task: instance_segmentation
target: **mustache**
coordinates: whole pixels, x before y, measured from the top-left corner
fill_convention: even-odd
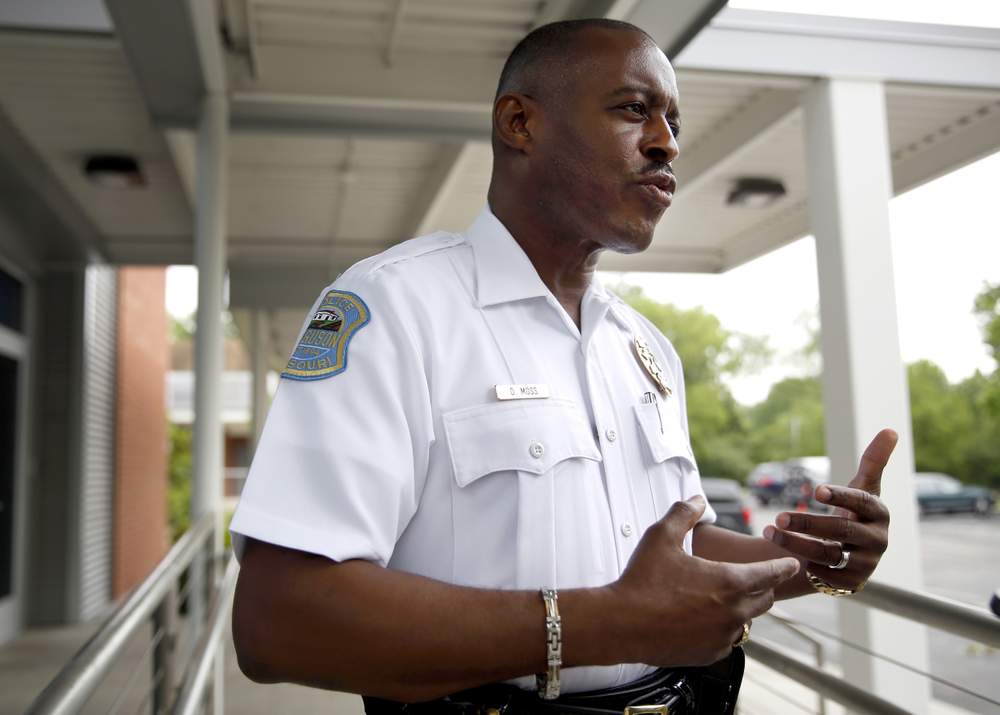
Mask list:
[[[640,170],[639,174],[642,176],[661,176],[665,174],[675,176],[674,171],[670,162],[652,161]]]

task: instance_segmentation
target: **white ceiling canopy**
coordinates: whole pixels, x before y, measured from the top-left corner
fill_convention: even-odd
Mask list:
[[[231,102],[228,228],[232,306],[288,310],[295,318],[270,321],[297,330],[300,315],[319,289],[350,263],[425,231],[464,229],[484,203],[492,163],[488,139],[491,98],[502,63],[514,43],[535,25],[559,18],[599,15],[631,20],[650,32],[676,60],[684,121],[677,195],[647,252],[634,256],[607,255],[602,269],[721,272],[809,232],[800,101],[818,77],[850,75],[884,81],[894,189],[899,193],[1000,148],[1000,31],[729,10],[710,0],[221,0],[214,26],[200,29],[218,46],[224,72],[210,81],[223,84]],[[0,181],[9,199],[4,211],[26,224],[49,227],[33,249],[40,264],[102,258],[113,263],[191,263],[196,150],[192,129],[209,80],[199,61],[198,24],[186,2],[107,0],[115,34],[96,32],[72,12],[78,29],[54,31],[29,3],[5,4],[0,23],[22,18],[17,30],[0,28]],[[124,153],[138,160],[146,181],[141,189],[115,192],[86,180],[81,166],[94,153]],[[728,206],[726,199],[738,179],[760,176],[783,184],[785,194],[766,206]],[[279,363],[293,338],[279,336],[274,352]]]

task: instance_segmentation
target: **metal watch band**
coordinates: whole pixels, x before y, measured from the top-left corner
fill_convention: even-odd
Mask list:
[[[541,589],[541,595],[544,602],[546,614],[545,620],[547,660],[547,672],[536,676],[536,684],[539,695],[542,699],[550,700],[558,697],[560,693],[560,670],[562,663],[562,642],[561,619],[558,609],[558,595],[556,589]]]
[[[836,587],[815,575],[806,569],[806,577],[811,586],[817,591],[824,594],[837,597],[851,596],[863,589],[864,583],[853,589]]]

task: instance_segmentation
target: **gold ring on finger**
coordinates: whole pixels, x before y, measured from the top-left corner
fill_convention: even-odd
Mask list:
[[[743,624],[742,628],[742,632],[738,640],[734,642],[733,647],[739,647],[746,643],[750,638],[750,631],[751,621],[748,621]]]

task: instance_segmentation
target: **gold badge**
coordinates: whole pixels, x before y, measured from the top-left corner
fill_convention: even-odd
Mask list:
[[[664,379],[663,373],[647,343],[640,337],[634,337],[633,347],[636,357],[648,375],[661,393],[665,396],[670,396],[672,391],[666,383]]]

